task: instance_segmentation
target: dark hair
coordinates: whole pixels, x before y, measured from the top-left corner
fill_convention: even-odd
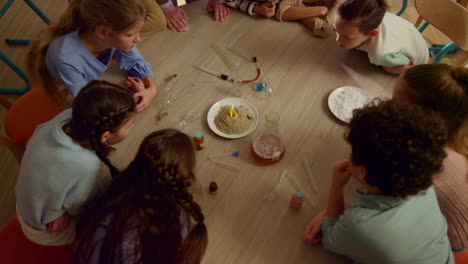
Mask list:
[[[405,71],[402,77],[409,89],[405,93],[410,102],[414,103],[440,114],[443,118],[448,130],[449,144],[456,150],[468,157],[468,123],[468,69],[461,67],[454,67],[444,64],[424,64],[412,67]]]
[[[366,35],[373,30],[379,27],[383,19],[385,14],[388,7],[387,3],[383,0],[345,0],[339,5],[338,10],[339,14],[342,19],[350,21],[358,18],[358,27],[361,32]]]
[[[84,141],[89,143],[91,147],[99,158],[108,166],[113,176],[118,174],[118,170],[113,166],[107,157],[113,148],[107,144],[101,142],[100,138],[103,133],[107,131],[112,133],[118,130],[128,119],[130,114],[135,112],[136,105],[130,90],[108,82],[95,80],[91,82],[82,89],[80,91],[74,101],[72,109],[72,117],[68,124],[71,128],[70,136],[76,141],[80,142]]]
[[[384,195],[406,198],[430,187],[432,183],[432,176],[441,170],[443,161],[446,155],[444,148],[446,141],[445,129],[442,120],[435,115],[430,115],[419,106],[412,104],[399,103],[392,100],[382,102],[378,101],[361,109],[355,110],[349,125],[349,130],[345,139],[351,144],[352,152],[351,159],[353,164],[365,166],[368,172],[364,180],[370,185],[379,188]]]
[[[135,263],[169,264],[176,263],[186,263],[191,264],[200,263],[206,249],[208,238],[203,214],[200,207],[194,200],[187,188],[195,178],[192,172],[195,162],[194,150],[190,137],[185,134],[173,129],[165,129],[150,134],[144,139],[136,156],[127,169],[123,171],[121,175],[113,180],[107,192],[96,202],[92,202],[92,207],[84,213],[77,223],[74,258],[87,261],[94,250],[95,235],[99,228],[106,228],[105,236],[102,240],[99,263],[105,264],[112,263],[123,263],[122,244],[124,237],[137,229],[135,239],[136,245],[130,258],[135,259]],[[183,241],[181,237],[181,225],[179,217],[182,209],[188,212],[197,223]],[[102,223],[108,215],[112,215],[110,222],[107,226],[103,227]],[[129,222],[133,218],[137,218],[136,225]]]

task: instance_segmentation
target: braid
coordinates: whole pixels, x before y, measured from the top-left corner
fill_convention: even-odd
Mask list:
[[[200,263],[206,249],[208,241],[207,230],[204,221],[204,216],[199,205],[193,200],[193,196],[187,189],[189,183],[182,176],[174,165],[169,165],[161,160],[160,157],[153,159],[151,153],[146,153],[145,156],[156,172],[157,178],[152,175],[153,179],[153,183],[161,184],[168,189],[178,204],[190,214],[197,223],[193,228],[186,239],[182,243],[179,256],[181,263]]]

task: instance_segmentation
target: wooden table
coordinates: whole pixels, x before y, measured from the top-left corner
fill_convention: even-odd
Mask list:
[[[235,11],[225,23],[216,23],[206,12],[206,1],[200,1],[184,7],[189,17],[190,31],[185,33],[165,31],[149,38],[139,45],[140,51],[152,65],[159,91],[154,104],[136,117],[135,126],[129,138],[117,146],[117,151],[110,156],[117,167],[124,168],[134,156],[142,139],[152,131],[176,126],[187,112],[201,112],[202,119],[188,124],[183,131],[190,135],[197,130],[203,131],[205,139],[205,149],[197,152],[198,166],[196,171],[199,183],[195,184],[193,191],[207,218],[206,223],[209,230],[209,245],[203,263],[295,263],[350,263],[344,258],[326,251],[319,245],[309,245],[303,241],[303,233],[310,219],[321,209],[325,208],[331,177],[331,170],[334,163],[349,156],[349,148],[343,139],[344,125],[332,116],[327,107],[328,94],[337,87],[348,85],[360,87],[377,96],[390,96],[396,77],[386,74],[380,68],[370,65],[366,54],[358,51],[344,51],[337,46],[333,35],[326,39],[315,38],[301,23],[281,23],[275,20],[250,17]],[[233,96],[225,91],[230,84],[194,69],[192,65],[202,65],[221,72],[231,73],[209,46],[215,43],[221,47],[234,47],[248,54],[258,57],[263,76],[268,76],[274,91],[271,100],[258,100],[251,85],[245,85],[241,96],[253,104],[259,112],[262,122],[267,111],[278,111],[281,115],[279,127],[286,150],[285,159],[272,166],[257,166],[248,151],[254,134],[235,140],[223,139],[211,132],[207,124],[206,115],[210,106],[221,99]],[[285,178],[278,184],[276,200],[268,201],[262,198],[274,188],[277,179],[283,169],[301,185],[312,202],[305,202],[301,209],[295,210],[289,207],[290,198],[295,190]],[[241,155],[238,159],[231,158],[232,164],[240,168],[241,172],[237,173],[215,165],[206,159],[210,155],[227,153],[240,150]],[[163,79],[175,73],[179,76],[169,83],[175,95],[176,100],[163,120],[157,121],[168,83]],[[241,62],[241,69],[233,75],[243,78],[249,78],[255,75],[255,66],[228,52],[234,62]],[[310,160],[311,170],[318,183],[318,193],[314,192],[306,177],[301,161],[304,155]],[[124,77],[114,66],[103,78],[120,83]],[[208,194],[208,183],[215,180],[220,187],[216,195]],[[353,182],[347,186],[346,195],[348,202],[352,197],[357,184]],[[192,82],[216,81],[193,87]]]

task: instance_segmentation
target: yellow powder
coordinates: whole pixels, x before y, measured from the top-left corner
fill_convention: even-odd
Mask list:
[[[235,118],[230,116],[230,112],[231,106],[227,105],[221,107],[217,115],[214,120],[216,127],[222,132],[229,135],[237,134],[241,134],[248,130],[254,122],[253,115],[250,115],[249,109],[243,106],[235,106],[235,109],[239,116]]]

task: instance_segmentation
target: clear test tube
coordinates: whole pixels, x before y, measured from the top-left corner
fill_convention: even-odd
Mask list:
[[[312,173],[308,159],[304,156],[302,158],[303,164],[306,174],[308,180],[315,192],[317,193],[319,192],[317,180],[316,179]]]
[[[234,165],[227,162],[209,158],[211,159],[208,159],[216,165],[230,170],[235,172],[239,172],[242,170],[239,167]]]
[[[273,189],[269,193],[265,194],[263,198],[264,200],[273,201],[276,197],[278,190],[278,188],[283,178],[287,173],[287,170],[283,169],[285,170],[282,170],[280,175],[277,177],[276,182]]]

